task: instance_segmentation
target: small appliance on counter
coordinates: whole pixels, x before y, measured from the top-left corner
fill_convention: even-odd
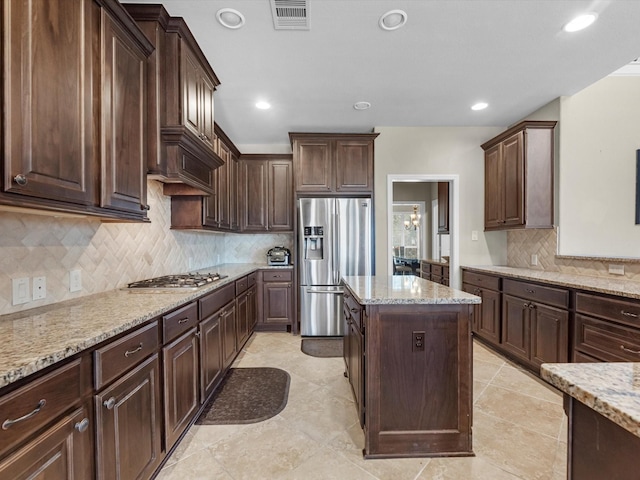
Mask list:
[[[282,246],[276,246],[267,251],[267,257],[268,265],[290,265],[290,250]]]

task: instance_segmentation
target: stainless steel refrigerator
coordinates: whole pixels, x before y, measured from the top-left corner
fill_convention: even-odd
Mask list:
[[[342,317],[342,289],[340,282],[342,276],[372,275],[372,207],[370,198],[303,198],[298,201],[299,228],[298,249],[298,260],[300,284],[300,319],[302,336],[341,336],[344,332]]]

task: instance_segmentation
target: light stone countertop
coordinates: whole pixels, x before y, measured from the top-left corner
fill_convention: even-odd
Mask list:
[[[640,437],[640,363],[560,363],[556,364],[542,364],[541,369],[542,378],[563,392],[581,402],[636,436]]]
[[[461,266],[461,268],[472,271],[492,274],[519,279],[543,282],[558,286],[620,296],[635,299],[640,299],[640,282],[636,282],[623,278],[618,279],[605,277],[599,277],[583,275],[576,275],[523,268],[508,267],[502,266]]]
[[[199,273],[217,272],[228,277],[202,287],[195,291],[179,292],[156,291],[132,292],[125,289],[119,289],[66,301],[11,314],[0,316],[0,388],[5,386],[141,324],[232,282],[258,269],[291,269],[293,266],[270,266],[258,264],[225,264],[198,270]]]
[[[440,284],[425,280],[415,276],[399,276],[347,276],[342,278],[354,294],[361,305],[402,304],[481,304],[481,298]]]

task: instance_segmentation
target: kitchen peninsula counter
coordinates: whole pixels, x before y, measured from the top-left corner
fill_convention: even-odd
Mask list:
[[[365,437],[364,458],[406,457],[472,456],[472,347],[470,322],[473,306],[481,301],[479,297],[416,277],[403,276],[344,276],[345,355],[346,372],[352,387]]]
[[[637,455],[640,450],[640,363],[561,363],[557,364],[543,364],[541,368],[541,377],[564,393],[564,407],[569,420],[568,457],[568,479],[614,478],[622,480],[637,478]]]
[[[86,296],[24,311],[0,316],[0,336],[3,340],[0,349],[0,388],[72,356],[208,293],[232,282],[258,269],[283,268],[293,268],[285,266],[276,267],[259,264],[225,264],[198,270],[199,274],[217,272],[227,277],[193,291],[134,292],[124,289],[117,289],[98,294]]]

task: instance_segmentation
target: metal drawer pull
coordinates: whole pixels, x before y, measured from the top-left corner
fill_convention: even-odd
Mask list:
[[[7,419],[3,422],[2,427],[3,430],[7,430],[14,424],[28,419],[34,416],[39,413],[46,404],[46,399],[41,399],[38,403],[37,407],[29,413],[16,419]]]
[[[27,185],[28,181],[27,177],[23,174],[19,174],[14,177],[14,180],[18,185],[23,186]]]
[[[186,317],[177,321],[178,324],[182,324],[188,322],[190,318]]]
[[[75,428],[78,432],[82,433],[86,431],[89,425],[89,419],[85,418],[79,422],[75,423]]]
[[[626,352],[640,355],[640,351],[631,349],[628,348],[623,345],[620,345],[620,349]]]
[[[526,301],[523,305],[523,308],[529,308],[529,305]]]
[[[116,401],[114,397],[112,397],[110,398],[104,402],[103,403],[104,406],[109,410],[113,409],[116,403]]]
[[[143,346],[142,341],[137,348],[133,350],[127,350],[124,354],[125,357],[129,357],[129,356],[134,354],[142,350]]]
[[[199,338],[201,337],[201,333],[198,331],[197,331],[194,333],[195,337]]]
[[[634,318],[638,318],[638,314],[632,313],[634,312],[630,312],[623,310],[622,309],[620,313],[624,316],[626,316]]]
[[[355,313],[359,312],[359,309],[357,308],[351,308],[351,312]]]
[[[531,293],[535,293],[535,290],[531,289],[526,289],[525,288],[526,292]]]

